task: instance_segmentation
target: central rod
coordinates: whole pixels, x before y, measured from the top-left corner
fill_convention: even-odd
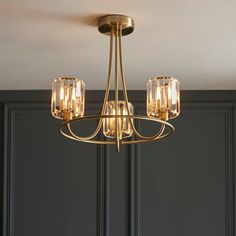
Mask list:
[[[119,24],[116,24],[114,25],[115,29],[115,114],[117,117],[118,113],[118,80],[118,38],[119,28]],[[118,119],[116,116],[115,121],[115,135],[117,151],[119,152],[120,148],[120,133],[118,125]]]

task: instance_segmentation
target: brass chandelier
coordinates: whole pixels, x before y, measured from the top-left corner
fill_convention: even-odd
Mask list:
[[[96,115],[84,116],[85,102],[85,85],[83,81],[77,78],[65,77],[56,78],[52,84],[51,112],[54,117],[62,120],[60,127],[61,134],[70,139],[77,141],[96,144],[115,144],[119,152],[121,144],[132,144],[153,141],[169,136],[176,129],[168,121],[178,116],[180,112],[180,100],[179,83],[177,79],[170,77],[155,77],[148,80],[147,85],[146,108],[147,116],[135,115],[133,106],[129,101],[127,92],[122,59],[122,37],[133,32],[134,28],[134,22],[132,18],[128,16],[114,14],[102,16],[98,21],[98,30],[102,33],[110,36],[110,46],[109,57],[108,76],[102,108],[100,115]],[[136,128],[134,120],[144,120],[159,123],[158,130],[155,135],[149,136],[142,135]],[[93,120],[97,120],[98,124],[94,132],[88,136],[80,136],[74,127],[73,123],[85,120]],[[114,97],[111,101],[109,95],[112,76],[112,66],[114,63]],[[121,83],[123,100],[119,100],[119,92],[118,81],[120,77]],[[113,56],[113,48],[115,52]],[[103,138],[99,134],[102,133]]]

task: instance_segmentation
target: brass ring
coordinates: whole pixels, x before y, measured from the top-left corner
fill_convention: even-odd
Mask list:
[[[156,118],[146,117],[148,116],[128,115],[93,115],[91,116],[85,116],[76,118],[69,120],[63,121],[60,126],[60,133],[64,136],[73,140],[87,143],[100,144],[116,144],[115,140],[112,141],[108,140],[97,140],[87,139],[83,137],[76,137],[69,131],[68,126],[70,124],[76,121],[89,120],[95,119],[110,118],[126,118],[142,120],[147,120],[159,123],[165,125],[169,127],[169,131],[165,133],[165,132],[161,135],[154,138],[148,139],[148,136],[144,139],[130,140],[121,140],[121,144],[132,144],[145,142],[154,141],[168,136],[172,134],[175,130],[174,126],[168,122]],[[67,132],[65,132],[65,129],[67,129]]]

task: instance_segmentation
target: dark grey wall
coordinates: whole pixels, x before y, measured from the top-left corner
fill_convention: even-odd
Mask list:
[[[159,142],[130,146],[122,146],[121,153],[117,154],[114,147],[107,147],[78,143],[63,138],[58,131],[59,122],[50,116],[50,91],[1,91],[0,96],[0,122],[2,130],[0,140],[2,145],[1,160],[0,164],[3,171],[1,184],[2,194],[2,231],[4,236],[143,236],[235,236],[234,199],[234,175],[235,119],[236,91],[182,91],[182,105],[180,117],[172,121],[176,128],[176,133],[172,136]],[[89,91],[86,95],[87,102],[86,111],[90,113],[99,111],[102,95],[102,91]],[[130,99],[138,113],[145,113],[145,91],[130,91]],[[145,123],[138,123],[140,130],[151,132],[154,128]],[[91,125],[85,125],[81,128],[85,130]]]

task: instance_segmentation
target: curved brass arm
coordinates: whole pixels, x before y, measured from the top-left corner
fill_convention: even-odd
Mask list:
[[[122,88],[125,102],[128,115],[131,115],[128,104],[128,98],[126,86],[124,75],[122,51],[122,40],[121,42],[122,35],[120,30],[119,37],[119,48],[120,64],[120,68],[122,84]],[[141,135],[136,129],[134,124],[133,123],[131,119],[129,119],[129,121],[133,130],[136,135],[137,136],[142,139],[150,140],[155,139],[163,134],[163,133],[165,129],[165,125],[162,124],[160,129],[158,133],[152,136],[149,136],[149,137]]]
[[[106,85],[106,89],[103,102],[102,108],[101,115],[104,115],[105,110],[107,101],[109,96],[110,86],[112,74],[112,66],[113,48],[113,35],[114,33],[112,29],[110,36],[110,41],[109,58],[109,64],[108,73],[108,77]],[[91,135],[83,137],[77,135],[73,132],[71,128],[70,123],[67,124],[68,127],[67,127],[72,136],[76,139],[82,139],[89,140],[93,138],[97,135],[100,130],[102,126],[102,119],[99,119],[98,125],[97,125],[96,129]]]

